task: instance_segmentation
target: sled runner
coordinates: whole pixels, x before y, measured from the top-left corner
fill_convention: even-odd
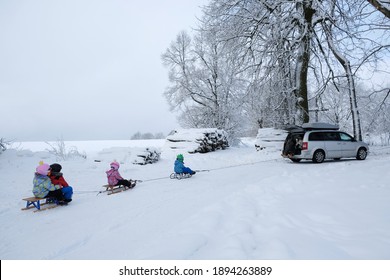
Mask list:
[[[58,206],[58,202],[56,199],[52,198],[45,198],[31,197],[27,197],[29,198],[25,198],[22,200],[26,201],[26,206],[25,208],[21,208],[21,210],[26,210],[34,208],[36,208],[37,209],[33,212],[42,211],[54,208]],[[47,204],[51,204],[52,205],[42,208],[40,207]],[[40,202],[43,201],[42,203]]]
[[[129,188],[126,187],[122,185],[115,186],[109,185],[103,185],[104,188],[106,188],[107,195],[109,195],[117,193],[128,190]]]
[[[170,176],[171,179],[177,179],[179,180],[188,178],[192,177],[192,175],[188,173],[172,173]]]

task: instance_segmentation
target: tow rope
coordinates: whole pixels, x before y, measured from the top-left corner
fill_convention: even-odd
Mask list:
[[[271,160],[266,160],[248,163],[239,164],[235,165],[225,166],[217,168],[204,169],[198,170],[193,170],[196,172],[208,172],[213,171],[226,169],[239,167],[242,166],[246,166],[269,162],[274,161],[279,161],[282,159],[269,159]],[[143,180],[134,180],[140,183],[145,182],[156,181],[166,179],[170,179],[170,176],[166,176],[162,177],[154,178]],[[81,190],[79,191],[74,191],[74,193],[97,193],[97,195],[107,192],[107,190],[100,191],[86,190]]]

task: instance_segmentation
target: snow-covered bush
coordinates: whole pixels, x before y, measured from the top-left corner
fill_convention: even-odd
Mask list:
[[[169,148],[174,149],[181,149],[185,150],[189,153],[205,153],[229,147],[226,131],[213,128],[205,128],[203,129],[185,129],[178,131],[174,131],[174,133],[170,135],[166,138]]]
[[[137,154],[137,158],[135,159],[134,164],[144,165],[149,164],[151,164],[157,162],[160,158],[161,152],[155,149],[147,148],[146,149],[144,152]]]
[[[258,130],[258,135],[257,133],[255,144],[256,150],[264,150],[264,149],[276,151],[274,150],[282,150],[284,142],[287,136],[288,132],[284,130],[272,128],[262,128]]]
[[[0,154],[5,151],[10,144],[10,141],[6,141],[5,138],[0,138]]]
[[[81,158],[79,157],[86,159],[87,157],[86,153],[82,153],[78,151],[77,147],[73,146],[68,149],[65,144],[63,139],[58,139],[57,141],[52,143],[46,142],[45,143],[51,147],[45,150],[56,156],[57,160],[67,160],[73,158]]]

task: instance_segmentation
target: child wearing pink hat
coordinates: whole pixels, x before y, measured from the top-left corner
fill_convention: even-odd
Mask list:
[[[60,205],[68,204],[64,201],[64,197],[59,185],[53,185],[48,175],[50,170],[50,165],[40,162],[39,166],[36,168],[36,172],[33,181],[33,193],[35,197],[42,198],[48,198],[48,197],[56,199]]]
[[[110,164],[110,170],[106,171],[108,182],[109,185],[114,186],[122,185],[128,188],[132,188],[136,185],[135,181],[127,180],[123,178],[120,174],[118,170],[120,166],[121,165],[117,162],[115,161]]]

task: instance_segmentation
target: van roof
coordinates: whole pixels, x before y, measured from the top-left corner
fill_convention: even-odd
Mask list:
[[[308,130],[338,130],[340,126],[333,124],[318,122],[313,122],[311,123],[304,123],[302,126],[303,129]]]
[[[288,126],[284,128],[287,131],[291,133],[303,133],[307,131],[316,130],[339,130],[339,126],[337,125],[326,123],[316,122],[313,122],[309,123],[305,123],[301,126],[293,125]]]

